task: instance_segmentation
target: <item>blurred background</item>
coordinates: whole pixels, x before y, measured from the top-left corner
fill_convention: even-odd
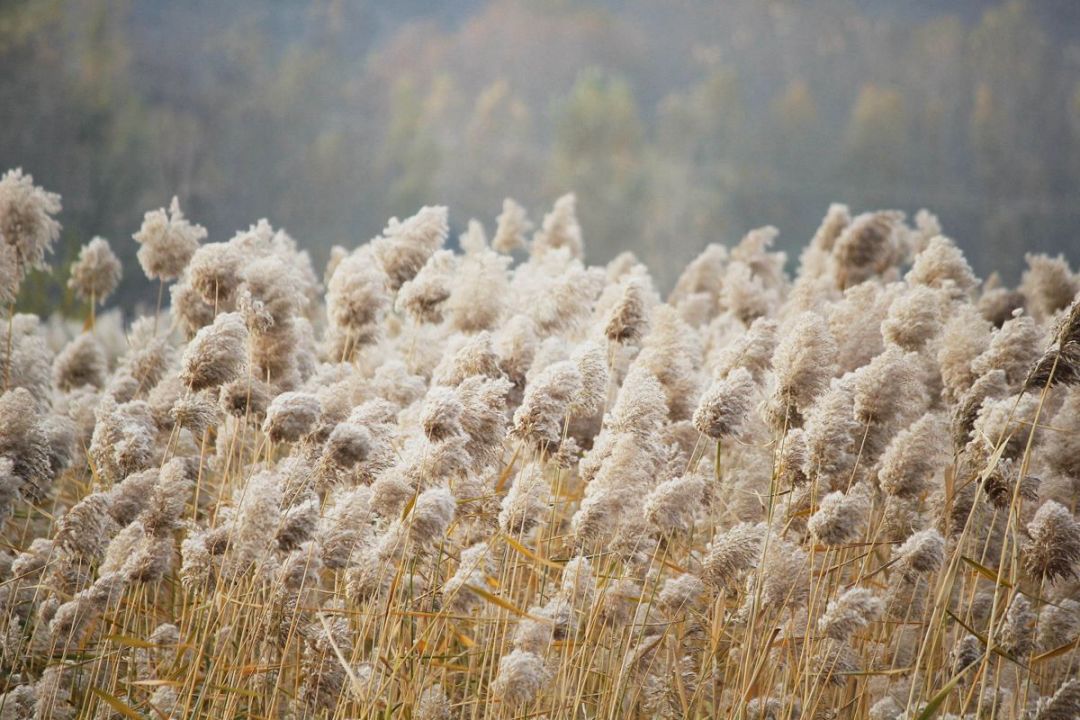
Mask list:
[[[649,264],[663,288],[709,242],[734,243],[749,228],[774,224],[793,261],[832,201],[846,201],[854,210],[930,208],[983,276],[996,269],[1015,281],[1027,251],[1064,252],[1076,266],[1080,251],[1080,4],[1074,0],[1013,1],[945,0],[533,0],[385,1],[184,0],[0,0],[0,167],[22,166],[40,184],[63,195],[63,239],[53,258],[55,276],[36,275],[22,295],[30,310],[74,306],[64,287],[67,265],[93,234],[107,237],[125,261],[125,280],[112,303],[124,307],[155,298],[133,258],[142,215],[179,195],[185,213],[221,242],[262,217],[288,230],[322,265],[333,243],[353,247],[380,233],[390,215],[409,216],[423,204],[448,204],[456,233],[474,216],[492,232],[504,196],[515,197],[538,223],[559,193],[575,190],[590,262],[604,262],[627,248]]]

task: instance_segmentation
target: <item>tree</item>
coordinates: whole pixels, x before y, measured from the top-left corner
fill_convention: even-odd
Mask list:
[[[552,196],[571,190],[579,194],[579,217],[589,242],[588,247],[600,257],[609,257],[626,248],[629,240],[638,234],[643,196],[642,155],[644,147],[644,133],[630,85],[623,79],[593,68],[582,73],[567,97],[559,104],[555,124],[555,135],[546,185]]]

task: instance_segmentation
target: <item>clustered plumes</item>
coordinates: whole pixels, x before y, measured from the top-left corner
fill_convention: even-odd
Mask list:
[[[382,236],[372,241],[371,246],[373,254],[386,274],[388,287],[396,291],[406,282],[414,278],[432,254],[442,246],[448,234],[447,207],[422,207],[417,214],[403,222],[392,217]]]
[[[693,417],[694,426],[701,432],[711,438],[718,439],[735,433],[749,413],[755,388],[750,372],[743,367],[736,368],[723,380],[715,381],[707,388]]]
[[[121,262],[113,252],[107,240],[100,237],[96,237],[80,249],[79,257],[72,265],[68,286],[73,289],[78,297],[88,302],[102,304],[106,301],[119,283],[122,272]]]
[[[1080,524],[1068,508],[1052,500],[1048,500],[1037,510],[1027,529],[1031,540],[1024,549],[1024,559],[1027,567],[1034,576],[1051,579],[1075,577],[1080,571]]]
[[[0,352],[4,381],[0,401],[0,717],[152,717],[681,718],[918,717],[934,711],[957,718],[1073,718],[1080,707],[1076,671],[1080,638],[1080,350],[1080,283],[1064,259],[1033,256],[1017,290],[979,279],[933,216],[831,208],[790,279],[772,227],[754,229],[732,247],[709,245],[663,298],[647,267],[627,252],[600,268],[587,265],[574,195],[565,195],[534,230],[523,207],[506,200],[491,244],[478,220],[467,223],[457,251],[444,247],[452,225],[445,207],[427,207],[355,249],[336,248],[321,281],[295,240],[263,220],[219,243],[173,208],[149,213],[136,237],[145,273],[171,285],[169,306],[124,328],[110,312],[81,328],[15,314]],[[0,283],[41,262],[57,230],[58,200],[15,171],[0,182]],[[96,304],[114,289],[120,270],[105,241],[94,239],[72,268],[71,286]]]
[[[141,246],[136,256],[144,272],[149,279],[171,280],[179,277],[198,248],[200,241],[208,235],[204,227],[189,222],[181,211],[177,197],[173,197],[168,212],[163,208],[147,212],[139,231],[132,237]]]
[[[32,176],[23,173],[20,167],[6,172],[0,178],[0,302],[7,304],[13,303],[18,293],[22,279],[30,269],[46,267],[44,259],[59,236],[61,225],[54,217],[61,209],[61,196],[34,185]]]
[[[241,317],[236,313],[224,313],[217,316],[211,324],[201,328],[185,349],[181,362],[179,377],[188,388],[195,391],[218,386],[229,382],[240,376],[246,361],[246,348],[248,333]]]

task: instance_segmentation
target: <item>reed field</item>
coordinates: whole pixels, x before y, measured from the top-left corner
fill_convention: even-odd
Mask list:
[[[452,218],[466,232],[452,239],[447,207],[425,206],[368,241],[334,249],[328,267],[316,269],[299,242],[263,219],[229,239],[211,237],[177,202],[149,212],[130,237],[89,238],[66,274],[85,316],[65,319],[17,313],[20,286],[30,271],[46,267],[63,218],[61,199],[16,168],[0,178],[0,522],[0,718],[488,719],[733,718],[744,720],[948,718],[1066,720],[1080,715],[1080,278],[1063,258],[1029,254],[1018,286],[976,274],[934,215],[831,207],[795,262],[771,248],[778,231],[769,225],[704,249],[667,293],[631,252],[590,266],[573,194],[544,211],[506,200],[493,222]],[[156,307],[103,309],[124,273],[144,273],[160,290]],[[139,266],[122,267],[113,249],[134,243]]]

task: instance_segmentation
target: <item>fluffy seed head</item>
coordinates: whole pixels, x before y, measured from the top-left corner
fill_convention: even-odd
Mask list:
[[[1019,311],[994,332],[986,350],[972,361],[972,371],[980,377],[994,370],[1002,370],[1010,387],[1017,387],[1023,382],[1045,343],[1043,333],[1037,326],[1031,317]]]
[[[10,285],[12,279],[20,279],[30,268],[45,268],[44,257],[59,236],[61,225],[53,216],[61,211],[60,196],[33,185],[33,177],[22,172],[21,167],[5,172],[0,178],[0,242],[11,250],[10,254],[5,254],[5,261],[13,266],[5,274],[10,276],[5,291],[13,296]],[[17,281],[14,288],[17,293]]]
[[[345,422],[337,425],[331,433],[327,440],[324,452],[327,458],[340,467],[350,468],[366,459],[372,451],[373,440],[370,432],[363,426],[351,423]]]
[[[502,212],[497,218],[496,232],[492,240],[492,249],[502,253],[509,253],[525,247],[526,236],[532,229],[533,225],[528,219],[524,208],[512,199],[507,198],[503,200]]]
[[[662,482],[645,497],[643,505],[645,516],[651,524],[663,534],[670,535],[688,530],[693,519],[695,509],[701,504],[705,490],[705,481],[696,475],[685,475]]]
[[[1051,697],[1043,697],[1038,700],[1035,716],[1035,720],[1069,720],[1080,715],[1080,679],[1072,678],[1062,683]]]
[[[114,531],[112,518],[109,513],[109,496],[103,493],[92,493],[75,504],[58,522],[54,540],[57,545],[72,555],[90,562],[97,562],[101,560],[109,537]]]
[[[452,706],[442,686],[435,684],[424,689],[417,703],[414,716],[418,720],[450,720],[452,716]]]
[[[859,656],[846,641],[829,638],[820,644],[817,651],[809,661],[813,667],[818,668],[816,678],[818,682],[824,685],[842,686],[847,683],[847,674],[860,671]]]
[[[572,257],[579,258],[583,256],[582,232],[576,214],[576,195],[569,193],[557,199],[551,212],[545,215],[541,229],[534,235],[530,251],[533,255],[542,255],[549,251],[561,248],[568,248]]]
[[[205,303],[213,307],[223,307],[233,300],[241,282],[242,268],[248,259],[237,244],[229,243],[211,243],[203,245],[196,250],[187,267],[187,279],[191,286]]]
[[[551,364],[527,385],[521,404],[514,414],[513,433],[538,449],[546,448],[553,452],[560,446],[565,420],[582,391],[583,381],[577,366],[568,360]]]
[[[935,572],[943,565],[945,557],[945,540],[937,529],[931,528],[914,533],[901,545],[896,549],[895,553],[905,570],[923,574]]]
[[[122,366],[138,384],[139,388],[144,391],[154,387],[164,375],[172,360],[172,349],[167,337],[157,333],[152,317],[140,317],[132,323],[128,336],[128,353],[122,360]]]
[[[453,495],[447,487],[436,487],[422,493],[418,496],[409,516],[411,540],[421,547],[427,547],[439,541],[444,535],[448,526],[455,516],[457,504]]]
[[[502,375],[498,365],[498,357],[495,352],[490,333],[483,331],[466,339],[451,353],[446,356],[435,368],[432,374],[432,384],[437,385],[457,386],[468,377],[479,376],[497,378]]]
[[[1052,500],[1047,500],[1038,510],[1028,526],[1031,542],[1023,548],[1023,558],[1026,568],[1033,577],[1045,577],[1051,582],[1059,578],[1069,578],[1077,575],[1080,564],[1080,524],[1066,507]]]
[[[560,594],[572,607],[583,608],[591,605],[596,583],[592,568],[588,558],[579,555],[572,558],[564,565],[561,580]]]
[[[249,375],[223,384],[220,389],[219,401],[223,412],[236,417],[244,417],[250,415],[253,419],[258,420],[264,417],[271,400],[270,389],[265,382]]]
[[[866,588],[852,588],[829,602],[825,612],[818,621],[818,628],[825,636],[837,640],[847,639],[856,631],[883,616],[885,606],[884,601]]]
[[[1042,651],[1049,651],[1075,641],[1080,635],[1080,602],[1072,599],[1063,599],[1053,605],[1048,603],[1041,609],[1037,630],[1037,648]]]
[[[1036,616],[1031,607],[1030,601],[1024,596],[1018,593],[1013,597],[1005,614],[1004,622],[999,626],[997,641],[1007,651],[1018,657],[1025,657],[1034,647]]]
[[[85,386],[100,388],[104,386],[108,369],[105,353],[100,343],[92,333],[84,332],[71,341],[56,357],[53,364],[53,381],[55,386],[62,391],[68,391]]]
[[[272,471],[261,471],[249,480],[236,510],[229,547],[231,570],[235,572],[248,572],[267,558],[276,543],[276,534],[281,522],[282,490],[280,480]]]
[[[883,272],[900,259],[899,231],[904,215],[896,211],[881,211],[861,215],[853,219],[837,239],[832,252],[836,262],[836,278],[838,286],[842,288],[854,286],[875,275]]]
[[[823,317],[817,313],[805,312],[799,316],[783,334],[783,338],[777,346],[772,362],[777,378],[776,395],[788,409],[786,415],[781,411],[780,427],[783,427],[785,418],[788,425],[797,426],[800,419],[816,396],[826,388],[835,372],[836,344]]]
[[[497,676],[492,684],[492,691],[497,698],[510,707],[519,707],[535,699],[549,675],[542,658],[534,653],[521,650],[514,650],[500,660]]]
[[[542,466],[538,463],[530,463],[523,468],[514,481],[502,502],[498,520],[500,528],[507,533],[524,535],[544,520],[548,505],[548,486],[543,474]]]
[[[285,392],[275,397],[267,410],[266,418],[263,424],[263,429],[274,442],[295,442],[314,429],[323,410],[319,399],[312,394],[301,392]]]
[[[817,511],[809,518],[808,527],[815,538],[828,545],[838,545],[851,542],[857,538],[861,531],[869,505],[865,496],[857,487],[845,494],[839,491],[830,493],[823,498]]]
[[[941,293],[928,287],[914,286],[890,304],[887,318],[882,322],[881,331],[885,339],[906,350],[919,350],[934,338],[940,330],[943,313]]]
[[[431,389],[425,398],[422,414],[420,420],[425,434],[430,440],[435,441],[462,434],[461,419],[464,409],[462,404],[456,393],[450,388],[436,386]]]
[[[649,300],[648,289],[644,280],[636,277],[631,277],[624,283],[620,300],[611,307],[604,323],[604,334],[610,341],[620,343],[635,342],[647,334],[649,323]]]
[[[348,349],[352,346],[367,344],[375,340],[379,331],[379,321],[391,302],[387,287],[387,277],[372,254],[370,248],[363,246],[340,261],[327,286],[326,309],[329,321],[345,337]]]
[[[1076,300],[1062,317],[1054,336],[1054,342],[1035,363],[1027,375],[1024,385],[1029,388],[1040,388],[1057,384],[1070,385],[1080,384],[1080,300]]]
[[[921,285],[962,295],[973,289],[977,281],[971,268],[963,254],[952,241],[942,235],[936,235],[930,239],[925,248],[916,255],[911,269],[905,277],[909,284]]]
[[[850,477],[857,453],[856,435],[861,429],[860,424],[854,415],[854,398],[848,387],[840,381],[834,381],[829,390],[822,395],[812,407],[806,418],[804,438],[806,445],[806,463],[803,469],[805,475],[822,486],[831,488],[843,486]]]
[[[141,401],[133,401],[119,405],[106,395],[99,404],[96,413],[97,421],[89,450],[89,455],[98,476],[108,482],[115,482],[132,473],[149,467],[153,461],[156,427],[149,405]]]
[[[181,211],[177,197],[173,197],[168,212],[163,208],[146,213],[140,230],[133,235],[134,240],[141,245],[137,257],[147,277],[164,281],[176,279],[182,273],[207,232],[202,226],[189,223]]]
[[[0,241],[0,304],[11,305],[16,301],[21,287],[22,274],[18,264],[17,252],[13,246]]]
[[[483,243],[480,249],[468,253],[462,260],[453,280],[451,293],[446,305],[451,327],[462,332],[470,333],[497,328],[509,303],[510,288],[507,268],[511,260],[487,248]],[[473,220],[469,228],[479,228]],[[463,236],[463,248],[467,237]]]
[[[215,318],[213,324],[200,329],[184,351],[181,361],[180,379],[193,391],[218,386],[239,377],[246,362],[245,351],[248,332],[240,313],[222,313]]]
[[[1043,319],[1051,317],[1054,313],[1072,303],[1080,289],[1080,281],[1070,268],[1063,255],[1053,258],[1044,254],[1026,254],[1025,259],[1029,267],[1023,274],[1019,288],[1026,298],[1028,307],[1037,318]]]
[[[772,358],[777,346],[778,323],[774,319],[762,317],[755,320],[747,330],[733,342],[722,347],[712,363],[714,377],[726,377],[735,369],[739,367],[746,368],[758,384],[762,382],[765,372],[771,368]]]
[[[6,517],[11,508],[10,504],[5,507],[4,503],[12,503],[18,495],[32,502],[42,501],[53,478],[49,458],[49,439],[39,419],[36,405],[29,391],[22,388],[6,391],[0,398],[0,457],[5,458],[4,487],[0,494],[0,516]]]
[[[741,523],[714,538],[709,545],[702,563],[703,579],[719,589],[733,589],[744,573],[754,567],[759,559],[763,542],[768,530],[764,523]]]
[[[413,216],[403,221],[392,217],[382,236],[371,242],[372,251],[389,279],[389,287],[395,291],[417,274],[432,254],[442,246],[448,234],[447,208],[442,206],[424,206]],[[343,269],[340,265],[335,275]]]
[[[178,427],[188,429],[196,439],[201,440],[206,430],[217,425],[219,414],[219,407],[211,390],[197,393],[190,393],[178,399],[171,409],[170,414]]]
[[[448,606],[459,612],[467,612],[475,606],[480,599],[468,586],[483,587],[486,582],[486,577],[494,567],[488,544],[481,541],[461,551],[458,568],[453,576],[443,585],[442,592],[448,602]]]
[[[432,255],[415,277],[405,282],[398,292],[395,304],[396,309],[408,312],[416,322],[437,324],[443,321],[445,303],[451,297],[453,275],[456,268],[455,255],[451,251],[440,250]]]
[[[755,386],[752,376],[747,369],[740,367],[734,370],[724,379],[714,381],[705,392],[693,417],[694,426],[701,432],[715,440],[736,433],[750,412]]]
[[[121,278],[122,270],[121,263],[112,250],[107,240],[100,237],[96,237],[80,249],[79,257],[72,265],[68,285],[81,300],[103,304],[116,288]]]
[[[673,613],[684,612],[688,609],[696,607],[700,604],[700,600],[706,589],[704,583],[694,575],[688,573],[684,573],[666,581],[658,597],[659,604],[664,608]]]
[[[900,497],[916,496],[924,490],[931,475],[935,472],[944,456],[944,448],[941,442],[945,430],[943,419],[937,414],[928,413],[893,438],[883,453],[878,478],[881,487],[886,493]]]

